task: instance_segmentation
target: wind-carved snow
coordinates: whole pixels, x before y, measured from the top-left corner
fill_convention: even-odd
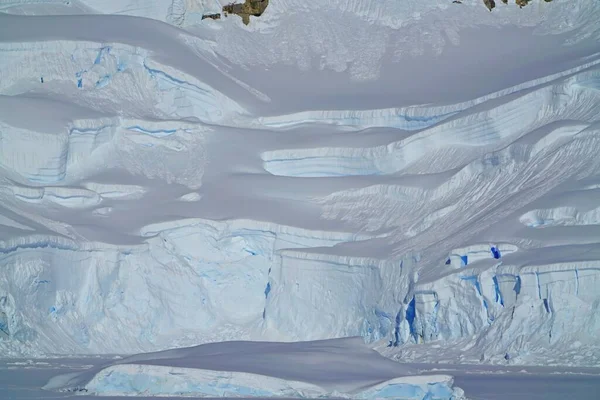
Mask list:
[[[263,125],[270,127],[275,127],[280,128],[300,123],[304,124],[315,123],[321,123],[364,128],[373,127],[390,127],[412,131],[426,128],[453,115],[455,113],[449,110],[446,114],[438,115],[411,115],[412,109],[385,109],[383,110],[361,111],[332,111],[304,112],[297,114],[285,116],[269,117],[259,118],[258,122]]]
[[[151,52],[143,48],[119,44],[82,42],[50,41],[51,42],[16,44],[9,43],[0,45],[0,52],[7,55],[2,61],[3,68],[1,89],[12,94],[39,87],[41,79],[50,92],[70,92],[72,96],[78,96],[80,103],[86,104],[102,102],[104,112],[111,110],[115,112],[119,110],[121,104],[127,104],[129,115],[143,115],[149,106],[155,108],[152,112],[162,114],[163,118],[169,116],[181,118],[193,118],[206,122],[216,122],[234,113],[244,113],[243,108],[207,84],[181,71],[176,71],[171,67],[153,60]]]
[[[96,193],[103,198],[128,198],[137,199],[142,197],[146,190],[143,186],[135,185],[131,185],[107,184],[95,182],[86,182],[83,186],[88,189]]]
[[[574,207],[559,207],[559,208],[531,211],[523,215],[520,219],[522,223],[530,227],[540,227],[560,225],[566,226],[577,225],[600,225],[600,207],[585,211],[580,211]]]
[[[43,132],[15,127],[4,124],[1,128],[2,142],[0,149],[2,156],[1,165],[5,168],[17,171],[31,182],[47,183],[58,182],[64,180],[70,169],[74,167],[95,150],[111,140],[111,131],[109,127],[92,128],[74,127],[70,128],[66,127],[62,132]],[[31,140],[40,144],[34,148],[30,146]]]
[[[357,335],[389,356],[405,359],[511,363],[598,364],[599,221],[600,143],[600,59],[593,53],[598,5],[555,2],[538,16],[535,7],[512,7],[490,14],[479,4],[367,1],[299,2],[275,1],[246,27],[236,18],[200,22],[187,32],[149,19],[110,15],[50,16],[35,18],[0,15],[0,225],[0,348],[5,355],[131,353],[226,340],[314,340]],[[498,72],[478,81],[472,65],[485,60],[454,58],[451,47],[489,56],[491,46],[476,48],[457,33],[467,26],[480,26],[482,38],[492,31],[500,43],[507,31],[495,27],[535,27],[539,33],[558,25],[560,16],[565,22],[557,28],[574,46],[547,46],[547,37],[526,37],[540,47],[540,58],[507,57],[514,44],[498,43]],[[77,10],[146,16],[190,28],[202,11],[216,5],[185,2],[127,3],[83,1]],[[410,76],[426,94],[391,89],[374,97],[364,80],[372,80],[374,93],[394,83],[411,63],[423,68],[436,63],[427,49],[448,50],[451,66],[437,70],[446,86],[424,72]],[[9,12],[45,14],[48,4],[6,5]],[[391,384],[371,390],[367,396],[399,395]],[[120,382],[125,385],[150,371],[126,370]],[[343,92],[327,93],[319,85],[339,80]],[[197,378],[203,382],[216,376],[202,372]],[[465,89],[453,93],[452,82]],[[90,29],[77,30],[76,20]]]
[[[180,197],[179,200],[185,202],[192,202],[199,201],[202,197],[199,193],[195,192],[192,192],[185,194]]]
[[[99,204],[101,200],[101,196],[96,192],[89,190],[64,187],[27,188],[15,186],[11,188],[16,199],[26,202],[33,203],[51,202],[68,208],[89,207]]]
[[[444,154],[437,154],[440,148],[468,147],[470,152],[482,152],[517,139],[547,124],[550,120],[571,119],[581,121],[593,121],[597,114],[596,105],[600,94],[583,86],[574,85],[576,78],[568,78],[535,90],[531,90],[500,105],[491,107],[485,102],[455,116],[452,120],[421,131],[401,141],[374,148],[325,148],[278,150],[263,153],[264,168],[275,175],[292,176],[313,176],[366,175],[387,174],[409,169],[410,165],[426,160],[431,172],[436,172],[437,163],[447,170],[465,159],[447,150]],[[565,131],[559,130],[547,136],[541,144],[532,148],[532,157],[540,149],[547,148],[553,142],[578,133],[588,125],[579,125]],[[349,125],[364,125],[360,121],[354,122],[351,114],[346,119]],[[588,73],[582,72],[584,76],[596,76],[594,72]]]
[[[92,0],[85,0],[76,2],[48,0],[35,1],[8,1],[0,6],[0,10],[13,14],[81,14],[107,14],[130,15],[161,20],[177,26],[188,26],[201,23],[203,14],[209,13],[220,12],[222,7],[219,0],[159,0],[149,3],[143,0],[110,1]]]
[[[2,215],[0,215],[0,225],[7,227],[25,230],[31,231],[35,230],[34,229],[28,226],[22,224],[12,219]]]
[[[0,166],[12,171],[31,185],[68,183],[92,174],[100,168],[107,168],[125,166],[129,171],[151,177],[160,176],[168,180],[183,180],[192,186],[197,186],[202,173],[202,169],[178,173],[176,165],[180,165],[184,169],[188,169],[189,160],[193,159],[195,163],[201,163],[204,159],[201,142],[206,128],[198,123],[191,122],[175,123],[166,121],[161,123],[139,120],[114,118],[78,119],[62,122],[57,126],[44,127],[40,126],[13,126],[6,124],[0,125]],[[37,98],[22,98],[24,108],[27,104],[42,106],[47,104],[44,99],[40,105]],[[159,160],[170,160],[173,168],[167,170],[160,165]],[[69,111],[73,106],[65,103],[64,109]],[[136,157],[130,157],[130,152],[136,152]],[[40,145],[31,146],[32,141]],[[140,187],[137,192],[144,191]]]

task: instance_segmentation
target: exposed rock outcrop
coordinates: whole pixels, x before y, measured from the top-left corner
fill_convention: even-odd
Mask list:
[[[493,0],[483,0],[484,4],[491,12],[493,8],[495,8],[495,1]],[[533,0],[515,0],[515,4],[522,8],[531,2]],[[501,0],[504,4],[508,4],[508,0]],[[544,0],[544,2],[550,2],[553,0]]]
[[[235,3],[231,3],[223,7],[223,12],[225,15],[230,14],[235,14],[241,16],[242,20],[244,24],[248,25],[250,21],[250,16],[260,16],[264,12],[268,5],[269,0],[246,0],[244,4]]]

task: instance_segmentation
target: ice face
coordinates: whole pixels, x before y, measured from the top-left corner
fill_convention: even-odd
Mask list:
[[[396,399],[419,400],[433,399],[446,400],[459,400],[463,398],[461,389],[452,387],[452,380],[442,376],[426,376],[394,379],[356,393],[348,394],[337,392],[332,393],[316,385],[302,382],[285,380],[247,373],[201,370],[172,367],[163,367],[144,365],[119,365],[105,369],[96,375],[85,387],[86,392],[97,395],[117,396],[121,395],[130,396],[175,396],[179,395],[203,397],[254,398],[274,397],[279,398],[325,398],[333,395],[359,399]]]

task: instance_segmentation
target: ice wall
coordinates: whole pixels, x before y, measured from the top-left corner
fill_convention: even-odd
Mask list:
[[[269,331],[281,329],[295,338],[344,336],[382,334],[364,331],[361,323],[368,292],[356,299],[355,306],[336,318],[337,326],[320,313],[294,311],[298,308],[289,302],[296,301],[285,288],[290,285],[280,279],[293,280],[295,275],[282,274],[282,260],[279,251],[290,246],[297,248],[319,246],[328,247],[346,241],[359,240],[362,236],[346,233],[318,232],[251,221],[236,221],[221,223],[205,220],[185,221],[155,224],[143,228],[141,234],[148,238],[144,244],[133,248],[123,246],[110,248],[94,243],[87,250],[78,247],[34,241],[4,245],[1,257],[4,267],[1,284],[4,302],[0,307],[8,322],[4,324],[8,336],[3,343],[11,351],[19,348],[52,353],[98,353],[148,351],[177,345],[187,345],[218,340],[254,337],[264,329],[274,337],[279,337]],[[367,282],[382,280],[375,266],[356,265],[357,270],[371,271],[366,276]],[[310,279],[301,286],[319,293],[319,289],[312,286],[324,276],[316,273],[303,276]],[[347,292],[351,296],[358,288],[355,276],[349,276]],[[348,300],[335,293],[333,309],[346,304]],[[305,317],[316,331],[302,333],[298,329],[305,324]],[[273,297],[278,298],[280,292],[283,298],[274,305],[269,303]],[[288,325],[286,316],[293,318],[293,323]],[[331,282],[323,281],[324,289]],[[358,322],[348,324],[353,318]]]
[[[254,374],[235,372],[202,370],[194,369],[140,365],[119,365],[107,368],[93,378],[82,390],[94,395],[123,396],[174,396],[179,395],[205,397],[252,398],[282,398],[306,398],[340,396],[344,398],[369,399],[389,399],[425,400],[432,398],[442,400],[459,400],[463,398],[461,389],[452,387],[451,377],[435,376],[426,376],[397,378],[351,394],[329,391],[319,386],[307,383],[280,379]]]
[[[206,397],[275,397],[298,398],[323,396],[327,394],[321,387],[300,382],[288,381],[252,374],[220,371],[200,370],[172,367],[133,365],[119,365],[104,370],[98,374],[85,386],[85,390],[96,395],[107,395],[111,396],[128,395],[174,396],[179,395]]]

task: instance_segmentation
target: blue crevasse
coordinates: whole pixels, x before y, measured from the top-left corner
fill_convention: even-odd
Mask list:
[[[460,279],[463,280],[471,282],[475,287],[479,295],[482,296],[482,292],[480,284],[476,275],[471,275],[469,276],[461,276]]]
[[[408,306],[406,310],[406,313],[405,317],[409,325],[410,330],[410,334],[412,335],[415,340],[417,340],[416,335],[416,331],[414,326],[414,322],[416,315],[416,303],[414,295]]]
[[[498,279],[495,275],[493,278],[493,280],[495,291],[495,301],[503,306],[504,306],[504,303],[500,289]]]
[[[491,250],[490,248],[492,254],[495,259],[499,259],[501,258],[501,254],[499,249],[497,247],[493,246],[492,245]]]
[[[102,60],[102,58],[105,53],[108,54],[110,53],[110,47],[108,46],[104,47],[102,47],[98,53],[94,61],[94,64],[100,64],[100,63]]]
[[[547,313],[550,313],[551,312],[548,300],[547,298],[544,298],[543,301],[544,306]]]
[[[157,137],[165,137],[173,134],[177,132],[177,129],[160,129],[152,130],[141,127],[138,125],[132,125],[134,126],[129,126],[125,128],[128,130],[138,132],[146,134]]]
[[[515,278],[515,283],[514,290],[517,296],[518,294],[519,296],[521,289],[521,280],[520,276],[517,275]]]

